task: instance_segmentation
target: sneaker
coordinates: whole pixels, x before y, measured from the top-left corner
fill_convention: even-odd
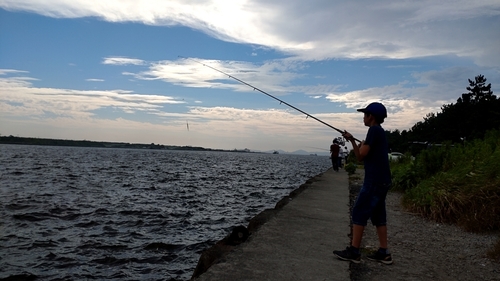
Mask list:
[[[367,256],[368,259],[373,261],[377,261],[388,265],[393,263],[392,257],[391,254],[386,254],[379,252],[381,251],[376,251],[374,254],[370,255]]]
[[[346,247],[346,249],[342,251],[333,251],[333,254],[337,256],[340,260],[349,261],[356,263],[360,263],[361,259],[361,254],[357,254],[350,248],[352,247]]]

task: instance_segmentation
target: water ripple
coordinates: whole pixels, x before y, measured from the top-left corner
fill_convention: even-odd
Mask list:
[[[84,279],[107,280],[186,280],[190,278],[202,250],[220,240],[236,225],[246,225],[251,218],[266,208],[272,208],[284,196],[310,178],[328,169],[330,165],[328,157],[260,154],[248,153],[168,151],[0,145],[0,231],[0,280],[7,277],[43,280],[79,280]]]

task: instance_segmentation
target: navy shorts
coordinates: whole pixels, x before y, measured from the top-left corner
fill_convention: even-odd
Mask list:
[[[352,220],[353,224],[365,226],[370,218],[374,226],[383,226],[387,224],[386,217],[386,207],[385,201],[387,193],[390,187],[390,184],[367,184],[365,183],[361,189],[359,194],[355,202],[354,206],[352,210]]]

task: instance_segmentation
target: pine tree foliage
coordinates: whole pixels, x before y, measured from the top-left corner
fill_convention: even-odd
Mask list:
[[[441,112],[427,114],[422,121],[416,123],[410,130],[387,132],[388,139],[392,150],[401,152],[410,151],[414,153],[425,145],[431,144],[450,143],[461,143],[483,138],[487,131],[496,129],[500,129],[500,100],[495,96],[491,90],[491,85],[483,75],[477,75],[474,80],[468,79],[469,85],[466,89],[468,92],[463,94],[458,98],[456,103],[444,104],[441,108]]]

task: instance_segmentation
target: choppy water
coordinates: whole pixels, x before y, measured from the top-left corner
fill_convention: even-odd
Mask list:
[[[251,218],[266,208],[273,208],[276,202],[310,178],[327,170],[331,166],[328,157],[221,152],[199,152],[156,150],[141,150],[0,145],[0,278],[26,273],[38,276],[42,280],[164,280],[175,279],[186,280],[191,277],[201,252],[228,234],[232,227],[242,224],[246,226]]]

